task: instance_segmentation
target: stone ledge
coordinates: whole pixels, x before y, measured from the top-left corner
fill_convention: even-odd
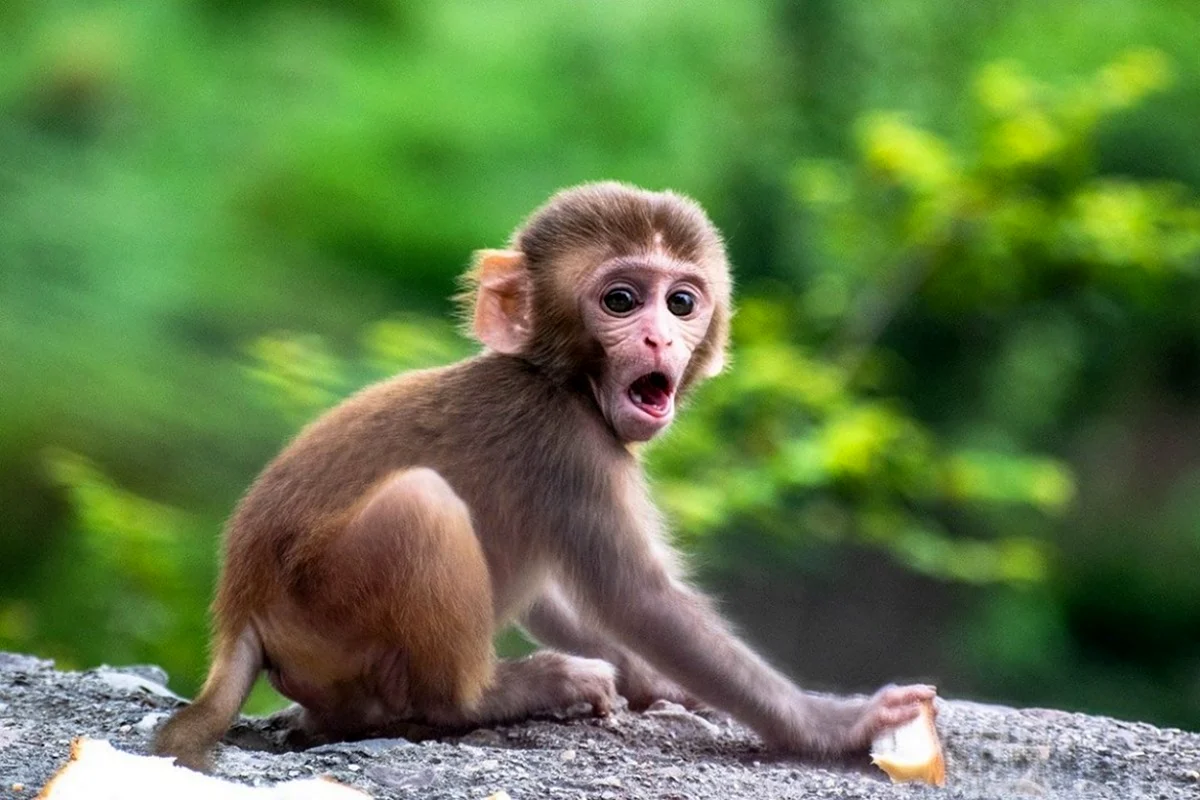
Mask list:
[[[501,789],[515,800],[550,798],[725,800],[732,798],[803,800],[819,798],[1122,798],[1200,799],[1200,734],[1053,710],[1015,709],[952,700],[939,702],[939,727],[946,750],[948,779],[945,789],[910,785],[894,786],[866,761],[817,766],[766,754],[751,732],[717,714],[693,715],[679,708],[641,714],[619,712],[605,719],[543,720],[474,732],[459,738],[414,743],[399,739],[378,739],[279,753],[223,745],[218,754],[218,774],[248,784],[327,774],[378,797],[482,799]],[[120,749],[143,754],[157,722],[180,701],[161,685],[166,676],[155,667],[103,668],[86,672],[58,672],[50,661],[0,652],[0,798],[31,797],[66,760],[71,740],[79,735],[107,739]],[[269,733],[256,720],[243,720],[239,740],[269,740]]]

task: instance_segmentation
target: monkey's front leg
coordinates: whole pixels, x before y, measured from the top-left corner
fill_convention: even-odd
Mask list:
[[[544,645],[578,655],[605,660],[617,668],[617,692],[625,697],[631,709],[643,710],[661,699],[693,708],[703,705],[676,683],[651,667],[649,663],[586,622],[572,605],[557,584],[551,583],[521,619],[521,627],[538,642]]]
[[[642,611],[636,615],[611,614],[606,620],[649,661],[705,701],[736,716],[780,750],[812,756],[839,755],[866,750],[872,739],[884,730],[904,724],[917,716],[919,703],[935,696],[932,686],[885,687],[868,699],[827,697],[804,692],[772,668],[733,635],[701,595],[650,568],[641,580],[624,586],[631,604]]]
[[[915,718],[921,701],[934,697],[934,690],[927,686],[887,687],[868,699],[836,699],[806,693],[774,669],[731,633],[724,621],[701,594],[677,579],[652,544],[657,533],[644,522],[649,515],[633,513],[609,518],[610,526],[597,525],[569,541],[588,545],[569,552],[568,574],[584,576],[576,588],[604,626],[653,666],[705,702],[734,715],[780,750],[812,756],[838,755],[865,750],[877,734]],[[603,570],[591,566],[597,563],[607,565]]]

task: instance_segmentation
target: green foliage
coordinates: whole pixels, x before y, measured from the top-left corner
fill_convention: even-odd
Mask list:
[[[263,390],[264,399],[296,424],[308,420],[363,383],[402,371],[442,365],[465,357],[470,351],[470,345],[456,334],[451,325],[441,320],[414,315],[380,321],[368,327],[360,338],[362,354],[353,364],[333,356],[318,336],[281,332],[258,338],[248,346],[247,376]]]
[[[70,545],[43,566],[38,581],[42,588],[40,603],[0,602],[0,636],[60,658],[64,667],[80,666],[75,656],[82,640],[102,643],[109,661],[117,663],[150,659],[186,674],[195,669],[195,658],[185,637],[205,635],[204,606],[197,607],[194,598],[205,595],[213,577],[208,541],[195,535],[198,521],[181,510],[136,495],[118,486],[85,457],[62,450],[48,450],[43,457],[48,476],[66,492],[74,512]]]
[[[1118,301],[1137,302],[1151,281],[1194,272],[1200,252],[1200,209],[1179,185],[1122,181],[1097,172],[1094,155],[1097,132],[1107,116],[1134,105],[1169,82],[1169,69],[1161,52],[1132,51],[1084,82],[1061,91],[1036,83],[1011,62],[987,65],[976,82],[979,128],[970,148],[959,148],[893,113],[869,113],[860,124],[857,163],[805,162],[796,170],[796,189],[818,219],[814,230],[829,254],[812,276],[809,290],[794,301],[752,299],[743,305],[736,331],[738,369],[708,390],[674,436],[672,446],[655,453],[664,498],[688,531],[701,532],[748,524],[795,536],[856,537],[887,548],[914,570],[967,581],[1032,581],[1046,578],[1049,542],[1026,533],[1027,517],[990,513],[996,536],[963,540],[937,520],[955,508],[1025,506],[1055,517],[1067,511],[1075,489],[1069,468],[1057,459],[1031,456],[1018,447],[984,449],[968,439],[964,444],[905,413],[902,400],[887,397],[887,352],[879,345],[891,320],[919,303],[937,315],[996,315],[1001,307],[1028,303],[1070,280],[1082,291],[1104,291]],[[1042,401],[1077,363],[1071,319],[1061,327],[1064,352],[1055,352],[1055,329],[1039,321],[1019,328],[997,369],[1007,378],[993,389],[1000,405],[1036,415]],[[823,359],[801,343],[830,333],[835,357]],[[1060,363],[1053,368],[1035,352],[1048,350]]]
[[[1162,52],[1140,48],[1122,55],[1089,78],[1058,86],[1038,82],[1011,60],[984,65],[974,83],[971,131],[956,143],[891,112],[870,112],[857,127],[858,152],[853,163],[809,159],[798,167],[793,178],[825,257],[809,260],[810,286],[797,303],[808,322],[802,335],[878,389],[920,380],[906,391],[925,426],[905,454],[933,452],[933,494],[903,498],[904,515],[891,515],[890,547],[918,571],[944,564],[944,573],[971,580],[1013,578],[1048,581],[1051,588],[1023,598],[1002,590],[991,597],[971,623],[969,660],[997,691],[1032,699],[1039,694],[1015,686],[1037,686],[1068,662],[1103,689],[1062,689],[1063,700],[1086,706],[1121,682],[1135,687],[1139,702],[1167,708],[1126,664],[1172,648],[1165,642],[1192,639],[1196,629],[1165,609],[1195,607],[1190,589],[1161,602],[1125,591],[1137,564],[1182,547],[1194,558],[1200,552],[1183,537],[1181,525],[1156,508],[1142,508],[1143,520],[1104,521],[1103,535],[1076,520],[1062,536],[1060,524],[1045,524],[1070,510],[1079,480],[1062,461],[1033,456],[1038,449],[1080,445],[1073,431],[1087,415],[1106,416],[1165,382],[1142,367],[1162,360],[1163,341],[1195,342],[1200,335],[1195,316],[1177,319],[1160,311],[1178,302],[1194,309],[1200,266],[1200,207],[1191,188],[1178,181],[1137,178],[1106,169],[1102,142],[1119,119],[1170,88],[1174,71]],[[996,507],[968,525],[976,533],[993,528],[988,544],[937,534],[946,527],[912,526],[911,512],[932,500],[939,519],[951,505]],[[1073,633],[1113,656],[1113,666],[1102,667],[1072,643]],[[868,442],[886,442],[878,424],[851,437],[860,453]],[[1164,682],[1179,681],[1173,670],[1193,656],[1178,651],[1170,669],[1155,666]],[[1002,511],[1020,503],[1041,510],[1049,519]],[[1172,373],[1173,391],[1195,398],[1194,387]],[[1113,630],[1159,630],[1154,643]],[[1173,583],[1159,565],[1155,592]],[[1083,498],[1088,507],[1109,505],[1094,496]],[[872,485],[884,492],[889,483],[876,474]],[[1080,460],[1093,476],[1099,465]]]
[[[1057,460],[990,452],[956,451],[891,400],[853,380],[848,370],[805,354],[801,346],[781,337],[785,317],[778,302],[754,298],[743,304],[736,325],[734,369],[711,385],[683,416],[667,444],[653,452],[652,463],[662,499],[687,534],[702,536],[749,526],[785,538],[817,537],[826,541],[851,539],[885,548],[911,568],[933,576],[975,582],[1039,580],[1046,575],[1047,543],[1012,530],[992,539],[957,539],[936,520],[938,508],[978,505],[1026,505],[1054,515],[1065,510],[1073,492],[1069,470]]]
[[[87,460],[73,453],[52,451],[46,454],[47,465],[53,479],[66,489],[78,516],[78,523],[84,535],[81,542],[92,558],[106,560],[110,568],[118,566],[136,587],[151,587],[179,582],[181,567],[170,547],[187,524],[186,517],[176,509],[139,497],[117,487]]]
[[[920,273],[913,281],[934,309],[946,314],[985,311],[993,314],[1045,296],[1056,284],[1094,288],[1120,300],[1146,301],[1174,275],[1195,275],[1200,251],[1200,210],[1183,185],[1162,181],[1140,182],[1099,172],[1095,153],[1100,128],[1112,116],[1167,86],[1170,73],[1162,53],[1136,50],[1101,70],[1093,79],[1057,92],[1032,80],[1015,64],[1003,62],[986,66],[976,84],[977,130],[970,145],[956,152],[949,143],[894,113],[869,114],[859,127],[860,161],[852,167],[829,162],[805,162],[796,173],[798,192],[821,219],[822,242],[836,260],[814,281],[812,303],[819,304],[832,293],[844,298],[892,279],[901,269]]]

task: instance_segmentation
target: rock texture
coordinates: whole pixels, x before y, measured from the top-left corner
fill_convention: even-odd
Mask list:
[[[244,746],[223,746],[218,756],[219,775],[249,784],[326,774],[382,798],[446,798],[480,800],[502,789],[515,800],[570,798],[687,800],[849,798],[1123,798],[1200,798],[1200,734],[1057,711],[1012,709],[957,701],[939,701],[939,726],[946,750],[948,779],[946,788],[893,784],[865,762],[815,765],[770,756],[747,730],[716,714],[698,716],[672,706],[641,714],[622,712],[604,719],[543,720],[418,743],[390,738],[317,747],[303,752],[271,752],[248,747],[273,747],[273,733],[261,722],[246,720],[230,737]],[[81,673],[57,672],[49,661],[0,653],[0,798],[31,798],[66,759],[71,738],[82,735],[107,739],[120,749],[144,753],[155,724],[180,701],[164,687],[166,676],[155,667],[103,668]]]

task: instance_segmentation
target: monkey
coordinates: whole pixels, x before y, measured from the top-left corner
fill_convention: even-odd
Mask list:
[[[459,296],[469,330],[483,352],[449,366],[405,373],[365,388],[311,423],[259,474],[225,527],[223,564],[212,607],[213,641],[209,675],[194,702],[175,713],[157,733],[153,750],[195,770],[211,769],[211,751],[233,722],[260,672],[296,706],[295,729],[332,740],[367,736],[409,720],[445,729],[470,729],[588,704],[602,716],[623,696],[637,709],[661,699],[716,707],[748,725],[772,748],[799,756],[826,757],[865,751],[873,736],[912,719],[936,690],[926,685],[887,686],[868,697],[836,698],[804,692],[743,643],[689,578],[647,489],[638,448],[670,426],[678,404],[696,385],[724,370],[732,305],[732,280],[723,239],[700,205],[681,194],[601,181],[559,191],[515,230],[506,249],[478,251]],[[497,659],[493,634],[515,621],[546,648],[521,659]]]

